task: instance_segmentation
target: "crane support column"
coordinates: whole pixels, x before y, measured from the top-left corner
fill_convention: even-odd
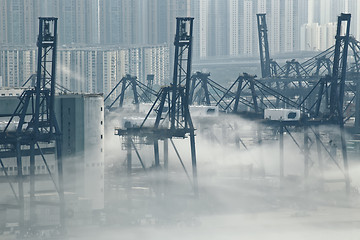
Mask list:
[[[260,62],[261,64],[262,78],[264,78],[271,77],[270,58],[269,49],[267,29],[266,18],[266,14],[257,14],[258,33],[259,41]]]

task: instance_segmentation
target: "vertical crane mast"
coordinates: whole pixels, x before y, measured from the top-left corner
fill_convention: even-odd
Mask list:
[[[350,23],[351,18],[351,14],[346,14],[342,13],[338,18],[337,30],[334,54],[333,73],[331,77],[330,98],[330,120],[339,125],[340,129],[340,134],[344,167],[346,191],[349,195],[350,191],[350,184],[349,169],[347,155],[347,151],[345,135],[344,129],[343,108],[345,86],[347,67],[347,60],[349,43]]]
[[[123,129],[119,128],[115,129],[115,134],[121,136],[127,136],[129,143],[127,144],[128,156],[127,154],[128,169],[129,177],[131,174],[131,145],[132,137],[136,137],[145,138],[148,142],[153,140],[154,152],[154,167],[159,169],[160,165],[160,160],[159,141],[164,140],[164,166],[167,170],[168,162],[168,139],[174,148],[174,150],[178,153],[172,138],[179,138],[183,139],[189,137],[190,141],[190,145],[192,168],[193,176],[191,180],[183,164],[183,167],[193,188],[195,195],[198,196],[197,170],[195,140],[195,129],[192,122],[189,109],[190,95],[192,38],[193,30],[193,18],[187,17],[179,17],[177,20],[175,40],[174,42],[175,48],[174,71],[172,85],[161,88],[154,103],[140,126],[133,126],[130,124]],[[149,117],[152,112],[156,112],[156,118],[153,127],[149,127],[145,126]],[[180,155],[177,153],[178,159],[182,162]]]
[[[193,22],[194,18],[188,17],[178,17],[177,20],[175,40],[174,43],[175,47],[174,70],[172,87],[171,85],[169,91],[172,91],[171,102],[169,109],[170,111],[170,131],[184,131],[189,133],[193,174],[193,186],[195,194],[198,194],[196,154],[195,143],[195,131],[190,114],[189,108],[190,96],[191,70],[193,26]],[[181,86],[185,81],[185,87]],[[158,115],[157,119],[159,119],[160,115]],[[158,112],[161,114],[161,111]],[[164,98],[162,102],[164,102]]]
[[[270,59],[269,50],[268,37],[267,33],[266,14],[257,14],[258,32],[259,42],[259,46],[260,58],[261,66],[262,78],[272,77],[271,76]]]
[[[61,133],[55,115],[55,109],[56,63],[57,41],[57,18],[49,17],[47,18],[39,17],[39,33],[37,41],[38,52],[37,73],[37,77],[34,92],[35,93],[32,97],[35,101],[34,112],[31,120],[28,125],[27,130],[33,131],[34,134],[33,141],[31,141],[30,148],[33,152],[30,157],[30,169],[34,169],[30,175],[30,214],[33,213],[32,218],[36,217],[35,213],[35,206],[31,206],[35,196],[35,182],[34,178],[35,160],[34,150],[36,145],[39,148],[39,142],[55,142],[56,148],[57,170],[58,179],[57,184],[54,181],[54,185],[59,197],[59,223],[61,228],[65,226],[64,205],[63,168],[61,154]],[[22,129],[20,125],[17,130]],[[50,175],[51,175],[49,168],[48,170]]]
[[[334,53],[333,72],[331,81],[330,96],[330,115],[332,119],[336,121],[341,125],[343,125],[343,104],[345,84],[347,67],[347,60],[349,41],[350,26],[351,14],[342,14],[338,18],[336,40]]]
[[[170,116],[171,129],[175,129],[177,107],[180,103],[176,104],[179,99],[179,88],[181,88],[181,84],[185,84],[185,94],[183,103],[184,113],[183,120],[185,123],[185,128],[189,127],[188,125],[191,121],[189,111],[189,102],[191,74],[191,63],[192,45],[193,23],[194,18],[187,17],[185,18],[177,18],[176,32],[174,44],[175,46],[175,50],[174,69],[172,86],[172,92]]]
[[[38,56],[37,77],[33,88],[25,90],[19,98],[19,103],[5,128],[0,134],[0,144],[7,146],[13,146],[8,151],[13,153],[16,158],[18,191],[19,217],[19,224],[20,234],[23,238],[26,234],[34,233],[39,226],[37,224],[37,206],[41,204],[48,204],[59,207],[59,224],[61,229],[65,226],[63,176],[63,171],[61,153],[61,132],[57,123],[54,110],[55,90],[56,53],[57,39],[57,18],[39,18],[39,34],[37,42],[38,50]],[[58,196],[57,203],[46,203],[37,199],[36,192],[36,160],[36,156],[40,156],[45,165],[49,175],[54,185],[54,190],[49,190],[56,192]],[[29,192],[29,205],[30,215],[26,217],[25,210],[25,205],[23,163],[25,156],[29,156],[29,181],[30,185]],[[57,182],[54,178],[41,148],[43,144],[50,145],[51,153],[56,154],[57,172]],[[15,132],[9,128],[10,124],[15,124],[18,122]],[[29,149],[28,153],[25,152]]]
[[[37,44],[38,48],[37,78],[35,89],[36,93],[36,100],[34,122],[34,129],[41,131],[37,128],[44,126],[42,123],[46,122],[50,134],[54,134],[56,122],[55,117],[54,109],[55,87],[56,59],[57,37],[57,18],[39,18],[39,32]],[[44,98],[49,98],[45,101],[40,101]]]

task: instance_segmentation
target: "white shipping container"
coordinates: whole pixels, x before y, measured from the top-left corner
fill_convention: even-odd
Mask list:
[[[189,110],[190,110],[191,117],[218,117],[219,115],[219,113],[218,106],[190,106]]]
[[[264,119],[275,121],[298,121],[300,118],[300,110],[296,109],[265,109],[264,114]]]

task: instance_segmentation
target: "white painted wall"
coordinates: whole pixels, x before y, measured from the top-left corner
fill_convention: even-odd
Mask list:
[[[85,181],[84,188],[84,197],[88,198],[92,200],[92,209],[104,209],[104,108],[103,97],[99,96],[89,95],[84,97],[84,177]]]

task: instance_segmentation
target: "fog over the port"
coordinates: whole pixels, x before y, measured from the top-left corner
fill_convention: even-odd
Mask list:
[[[224,240],[244,239],[249,240],[360,240],[360,188],[359,135],[347,134],[350,183],[350,192],[347,196],[339,126],[322,125],[323,121],[336,121],[337,116],[323,112],[321,108],[341,108],[332,102],[344,97],[325,76],[316,76],[312,68],[304,77],[292,70],[283,70],[288,62],[300,65],[334,45],[338,16],[342,13],[351,13],[350,39],[358,45],[349,50],[348,65],[354,66],[360,53],[360,0],[69,0],[42,0],[20,1],[0,0],[0,87],[4,111],[23,97],[19,88],[38,68],[36,47],[39,15],[57,18],[57,34],[48,38],[48,29],[44,27],[46,39],[52,41],[51,56],[44,58],[43,69],[48,64],[56,68],[56,78],[52,79],[44,75],[37,79],[67,88],[69,92],[56,90],[55,103],[43,105],[42,110],[55,110],[61,130],[63,149],[64,154],[65,220],[66,236],[59,239],[80,240]],[[168,139],[169,161],[168,170],[164,165],[164,139],[159,140],[160,167],[155,166],[154,145],[148,138],[158,138],[160,133],[151,132],[147,137],[131,136],[134,143],[131,147],[132,169],[128,172],[126,137],[115,135],[115,128],[125,128],[126,120],[140,125],[151,105],[146,106],[138,112],[133,102],[131,82],[119,82],[128,75],[137,79],[141,87],[150,86],[145,91],[137,85],[137,91],[143,98],[147,90],[156,92],[173,82],[174,50],[176,17],[194,17],[192,37],[185,25],[180,25],[179,37],[187,47],[182,49],[177,64],[187,62],[178,69],[178,79],[194,74],[198,70],[208,73],[221,90],[211,101],[211,107],[218,106],[222,102],[230,104],[220,114],[204,118],[194,115],[198,194],[195,194],[189,138],[170,138],[165,134],[160,137]],[[19,157],[19,150],[16,146],[24,128],[12,135],[15,142],[1,145],[0,154],[18,154],[8,158],[0,174],[4,184],[0,184],[0,240],[6,240],[24,237],[57,236],[61,234],[58,228],[60,211],[41,206],[49,198],[55,201],[48,206],[61,206],[61,191],[56,188],[61,182],[37,183],[31,198],[30,180],[24,181],[24,218],[20,220],[22,207],[14,207],[14,195],[9,186],[4,170],[8,168],[20,197],[21,170],[30,178],[30,156]],[[279,128],[263,124],[262,108],[285,108],[288,92],[292,101],[303,101],[309,88],[314,90],[305,105],[299,106],[299,114],[321,94],[320,114],[311,119],[323,117],[319,122],[322,141],[317,147],[314,126],[309,127],[309,173],[306,178],[303,118],[306,122],[312,113],[301,114],[297,127],[289,126],[284,133],[284,175],[281,176]],[[263,76],[259,58],[259,36],[257,17],[258,13],[266,13],[267,29],[262,32],[267,34],[260,46],[268,46],[265,62],[269,68],[279,63],[280,72]],[[240,90],[228,89],[240,75],[247,73],[260,82],[279,93],[265,92],[245,78],[239,108],[230,113],[231,102]],[[345,87],[346,119],[353,123],[360,102],[355,89],[356,79],[349,78]],[[123,86],[128,86],[124,106],[119,107],[119,99],[109,111],[109,103],[119,97]],[[48,174],[38,152],[36,158],[37,174]],[[54,175],[61,176],[55,160],[55,156],[48,159]],[[0,127],[4,129],[10,117],[1,111]],[[39,96],[24,104],[34,111]],[[314,88],[325,79],[328,92]],[[53,115],[43,114],[40,125],[49,126],[44,120],[52,119]],[[27,118],[29,136],[38,137]],[[155,115],[150,115],[145,127],[154,126]],[[329,66],[335,62],[332,52],[326,55]],[[177,90],[179,102],[184,103],[182,90]],[[8,125],[14,133],[19,120]],[[27,141],[22,148],[34,154]],[[42,143],[45,148],[53,145],[52,139]],[[14,114],[28,118],[33,115],[23,112]],[[41,229],[49,224],[57,225],[49,230]],[[240,116],[240,109],[246,111],[246,118]],[[45,90],[45,99],[54,99]],[[149,75],[153,76],[153,83],[147,82]],[[173,108],[187,109],[179,104]],[[30,214],[33,208],[39,214]],[[270,105],[264,104],[269,96]],[[321,157],[316,150],[320,145]],[[112,96],[102,101],[111,92]]]
[[[325,183],[323,191],[318,187],[320,174],[317,168],[317,152],[311,151],[311,159],[315,162],[309,173],[309,190],[305,191],[303,176],[304,158],[301,151],[286,133],[284,137],[285,161],[285,181],[283,187],[279,186],[279,144],[278,139],[267,140],[261,147],[256,144],[250,144],[250,139],[242,139],[248,150],[243,145],[237,146],[233,140],[236,135],[234,123],[238,124],[237,131],[244,136],[247,131],[258,127],[256,123],[247,120],[221,115],[211,129],[197,128],[196,140],[199,182],[199,198],[193,198],[191,187],[172,148],[169,143],[169,170],[167,174],[163,171],[148,172],[148,176],[143,176],[145,182],[153,184],[146,198],[133,203],[141,213],[127,209],[120,205],[106,208],[106,212],[112,211],[117,214],[122,223],[109,221],[103,226],[98,226],[72,231],[70,239],[169,239],[271,239],[315,239],[359,239],[360,234],[359,207],[359,195],[356,191],[360,185],[360,165],[350,158],[352,186],[352,194],[350,198],[345,197],[344,183]],[[113,167],[112,162],[125,166],[126,151],[120,150],[121,138],[113,135],[113,127],[118,126],[118,121],[112,121],[112,126],[107,128],[106,158],[111,164],[106,168]],[[187,169],[191,173],[189,139],[173,139],[182,157]],[[341,178],[339,171],[328,158],[325,162],[326,156],[323,150],[324,166],[324,175],[328,178]],[[153,158],[153,148],[145,146],[139,151],[146,161]],[[297,141],[302,144],[303,133],[293,133]],[[262,177],[261,173],[262,160],[265,167],[266,178]],[[210,137],[212,132],[218,135],[218,141]],[[133,162],[139,166],[137,158],[133,151]],[[132,176],[138,180],[139,172]],[[223,139],[219,131],[225,134]],[[113,200],[107,197],[106,202]],[[201,125],[195,121],[196,127]],[[133,216],[139,216],[136,221]]]

